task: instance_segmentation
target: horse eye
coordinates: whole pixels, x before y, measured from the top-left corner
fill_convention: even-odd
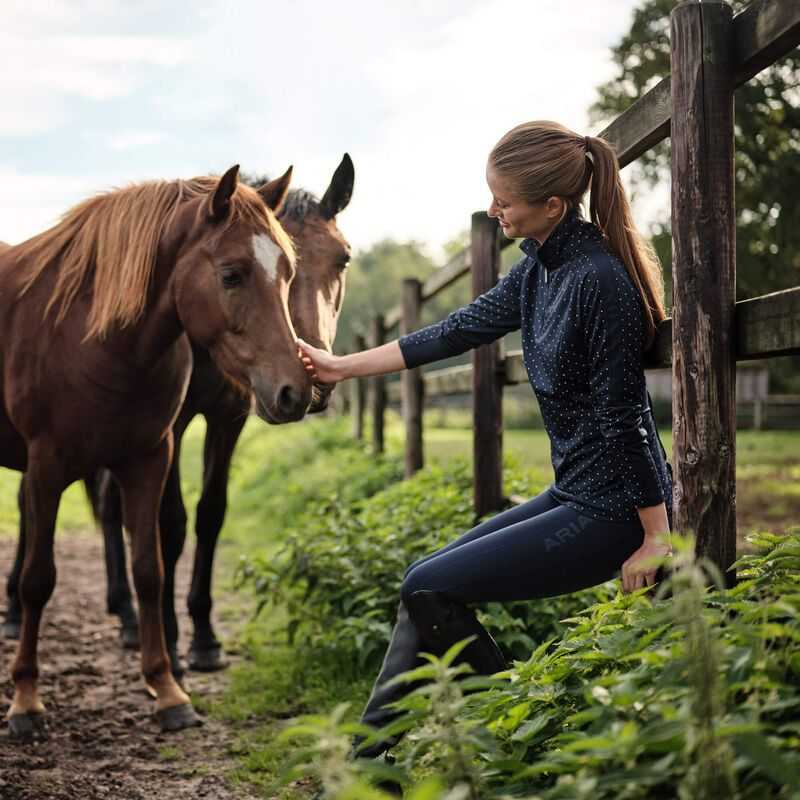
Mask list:
[[[243,277],[240,271],[235,269],[230,268],[222,270],[222,279],[223,287],[227,289],[232,289],[241,286],[243,281]]]
[[[340,270],[342,270],[346,269],[350,262],[350,257],[346,256],[339,261],[337,265]]]

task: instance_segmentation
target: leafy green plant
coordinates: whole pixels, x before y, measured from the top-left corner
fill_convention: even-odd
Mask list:
[[[544,643],[525,661],[516,663],[506,685],[472,697],[472,711],[500,742],[502,756],[489,756],[496,769],[495,790],[515,789],[546,800],[565,797],[620,798],[676,797],[707,798],[793,797],[800,789],[799,738],[800,668],[800,535],[785,538],[762,536],[752,543],[767,547],[765,552],[739,560],[741,582],[734,590],[706,590],[698,566],[691,561],[691,543],[684,546],[672,584],[672,598],[650,598],[646,590],[593,605],[571,620],[562,638]]]

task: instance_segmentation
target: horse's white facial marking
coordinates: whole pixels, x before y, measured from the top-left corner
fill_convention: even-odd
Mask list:
[[[320,332],[327,336],[330,332],[330,328],[329,319],[330,315],[329,310],[329,304],[324,289],[319,289],[317,295],[317,303],[318,325]]]
[[[255,258],[262,267],[270,280],[274,282],[277,277],[277,268],[278,260],[282,252],[278,246],[270,237],[265,234],[254,234],[252,240],[253,250]]]

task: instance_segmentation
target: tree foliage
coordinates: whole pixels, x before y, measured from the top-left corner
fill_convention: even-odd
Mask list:
[[[735,136],[736,158],[735,163],[737,234],[737,300],[800,285],[800,206],[796,199],[796,188],[800,183],[800,49],[763,71],[736,91]],[[630,30],[612,51],[618,75],[598,88],[598,97],[591,110],[593,122],[609,122],[670,72],[669,14],[677,4],[676,0],[647,0],[634,13]],[[669,180],[669,141],[647,152],[638,161],[632,176],[634,187],[651,187],[660,181]],[[667,273],[669,269],[669,222],[665,219],[656,229],[656,243]],[[734,13],[738,13],[747,5],[743,0],[733,0]]]

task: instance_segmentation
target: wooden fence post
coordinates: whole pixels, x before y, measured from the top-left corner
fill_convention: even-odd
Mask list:
[[[500,352],[499,341],[473,350],[474,502],[477,517],[499,509],[504,505],[502,486],[502,381],[500,369]],[[498,228],[496,220],[483,212],[477,212],[472,215],[471,236],[471,268],[473,297],[477,297],[495,285],[499,276],[500,251],[498,241]]]
[[[732,583],[736,577],[729,570],[736,554],[735,473],[736,406],[735,401],[735,255],[733,83],[735,71],[731,7],[719,0],[680,4],[671,14],[672,170],[673,348],[673,397],[674,529],[695,534],[698,554],[712,559]]]
[[[384,453],[384,419],[386,403],[385,375],[371,377],[372,399],[372,415],[373,419],[372,438],[372,447],[375,454]],[[385,328],[383,315],[378,314],[372,321],[371,336],[371,347],[377,347],[383,344],[385,340]]]
[[[410,477],[423,466],[423,381],[420,368],[403,371],[401,379],[401,402],[405,433],[405,478]],[[403,280],[402,315],[400,325],[401,336],[410,333],[419,328],[419,320],[422,301],[422,283],[413,277]]]
[[[357,440],[363,440],[364,432],[364,410],[366,402],[366,386],[365,379],[361,378],[352,378],[350,381],[350,399],[353,437]],[[363,335],[358,334],[354,336],[355,347],[357,352],[363,351],[366,347],[366,342]]]

